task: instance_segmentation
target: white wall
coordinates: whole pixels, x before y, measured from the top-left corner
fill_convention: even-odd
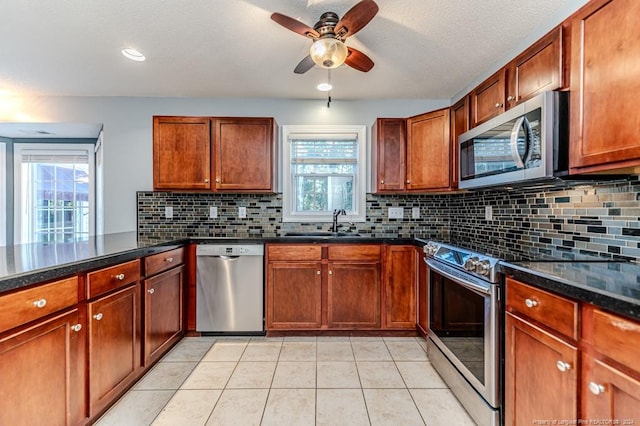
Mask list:
[[[377,117],[407,117],[449,106],[450,99],[349,101],[333,100],[328,110],[324,100],[176,98],[90,97],[48,97],[11,99],[13,114],[25,116],[32,122],[103,123],[104,163],[104,233],[131,231],[136,229],[136,191],[152,190],[152,115],[214,116],[251,116],[274,117],[279,125],[292,124],[364,124],[369,128]]]

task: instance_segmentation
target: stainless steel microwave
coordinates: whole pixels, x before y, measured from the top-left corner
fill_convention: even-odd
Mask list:
[[[459,164],[459,189],[469,189],[496,186],[508,186],[527,183],[533,181],[565,176],[568,169],[568,92],[544,92],[459,136],[458,144]]]

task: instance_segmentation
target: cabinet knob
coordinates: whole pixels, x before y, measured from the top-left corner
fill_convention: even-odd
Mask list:
[[[332,270],[329,270],[329,275],[332,275]]]
[[[589,390],[595,395],[599,395],[605,392],[606,390],[604,386],[600,384],[594,382],[590,382],[589,385]]]
[[[558,360],[556,364],[557,368],[562,372],[565,372],[571,370],[571,365],[568,363],[561,361],[563,360]]]
[[[154,294],[155,291],[154,288],[150,288],[150,289],[146,291],[150,294]]]
[[[321,273],[321,272],[319,269],[317,272],[317,275],[320,275]]]
[[[515,97],[510,95],[507,97],[507,101],[511,101],[515,100]]]
[[[496,108],[500,108],[504,105],[501,103],[496,103],[495,106]]]
[[[384,180],[382,180],[381,179],[380,184],[384,184]]]
[[[406,183],[409,184],[410,184],[410,180],[406,180]]]
[[[99,321],[103,318],[103,314],[102,313],[98,313],[98,314],[93,315],[93,318],[98,321]]]
[[[43,298],[33,302],[33,305],[38,308],[42,308],[46,306],[47,302],[47,300]]]
[[[170,258],[165,259],[166,262],[171,263],[174,261],[173,257],[168,257]]]
[[[70,327],[72,331],[77,332],[78,332],[82,329],[82,325],[80,324],[75,324]]]
[[[125,274],[121,273],[116,275],[115,274],[114,278],[120,281],[123,281],[125,278]]]
[[[218,178],[216,178],[215,182],[218,183],[220,183],[220,179]]]
[[[209,183],[209,179],[207,178],[205,178],[204,181],[205,183]]]
[[[527,298],[526,300],[525,298],[525,304],[528,308],[532,308],[538,306],[538,301],[531,299]]]

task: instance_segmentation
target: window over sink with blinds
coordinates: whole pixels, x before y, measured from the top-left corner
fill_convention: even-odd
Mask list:
[[[347,214],[346,221],[365,221],[366,131],[365,126],[283,126],[283,222],[331,222],[333,210],[345,210]]]

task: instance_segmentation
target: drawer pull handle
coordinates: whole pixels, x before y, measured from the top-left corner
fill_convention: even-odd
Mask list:
[[[527,298],[526,300],[525,298],[525,304],[528,308],[532,308],[538,306],[538,301],[531,299]]]
[[[98,321],[99,321],[103,318],[103,314],[102,313],[98,313],[98,314],[93,315],[93,318]]]
[[[125,278],[125,274],[121,273],[116,275],[115,274],[115,279],[120,280],[118,281],[123,281]]]
[[[589,385],[589,390],[595,395],[599,395],[605,392],[606,390],[604,386],[600,384],[594,382],[590,382]]]
[[[43,308],[46,306],[47,302],[47,300],[43,298],[33,302],[33,305],[38,308]]]
[[[571,365],[568,363],[558,360],[556,364],[557,367],[559,371],[564,372],[571,370]]]
[[[75,324],[70,327],[72,331],[77,332],[78,332],[82,329],[82,325],[80,324]]]
[[[166,259],[166,262],[171,263],[174,261],[173,257],[170,257]]]
[[[150,288],[150,289],[146,291],[150,294],[154,294],[155,291],[154,288]]]

